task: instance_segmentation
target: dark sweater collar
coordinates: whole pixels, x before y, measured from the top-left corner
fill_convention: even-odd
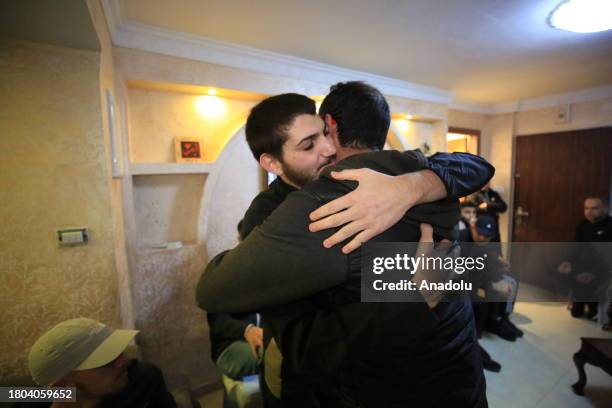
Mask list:
[[[585,219],[586,223],[594,228],[597,228],[605,225],[611,222],[612,221],[612,217],[611,217],[608,215],[605,216],[605,217],[598,221],[594,223],[590,223],[589,221]]]
[[[297,191],[297,189],[291,185],[285,182],[281,177],[277,177],[269,186],[270,190],[283,199],[292,192]]]

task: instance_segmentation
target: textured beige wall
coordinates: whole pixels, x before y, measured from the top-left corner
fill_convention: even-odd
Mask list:
[[[570,109],[570,121],[567,123],[556,123],[556,114],[558,109],[545,109],[522,112],[517,114],[515,134],[520,136],[525,135],[544,133],[568,131],[578,129],[586,129],[612,125],[612,98],[607,99],[573,104]]]
[[[448,113],[448,127],[456,127],[468,129],[483,130],[488,116],[482,114],[470,112],[465,112],[451,109]]]
[[[135,322],[136,328],[140,330],[138,341],[144,358],[158,365],[162,370],[167,380],[173,383],[180,377],[187,376],[192,386],[197,387],[218,379],[218,374],[210,357],[208,333],[204,312],[199,309],[195,303],[195,286],[204,266],[208,262],[203,245],[188,245],[176,250],[162,250],[140,249],[137,254],[138,259],[137,268],[131,272],[134,290]]]
[[[0,41],[0,161],[1,165],[0,178],[0,260],[0,340],[1,348],[0,369],[3,379],[26,374],[26,358],[29,348],[38,336],[59,321],[78,316],[88,316],[113,325],[120,324],[114,249],[114,240],[100,102],[99,66],[100,58],[97,53],[21,42]],[[92,238],[88,245],[70,248],[58,248],[54,230],[66,226],[88,226]]]
[[[481,139],[481,155],[491,163],[496,169],[495,175],[491,181],[491,187],[500,193],[501,197],[508,203],[508,209],[505,213],[500,215],[500,233],[502,242],[507,242],[510,237],[509,224],[512,207],[512,177],[513,155],[513,128],[514,114],[492,115],[485,123]]]

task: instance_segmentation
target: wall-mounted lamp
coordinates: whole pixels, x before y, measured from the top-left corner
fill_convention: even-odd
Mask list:
[[[216,96],[208,95],[198,96],[195,100],[195,108],[199,115],[205,118],[214,119],[219,117],[225,114],[227,107],[225,101],[221,98]]]

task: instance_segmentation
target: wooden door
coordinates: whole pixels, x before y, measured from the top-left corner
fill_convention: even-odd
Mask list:
[[[612,127],[525,136],[517,136],[516,141],[512,263],[513,270],[519,270],[521,281],[548,288],[555,286],[551,283],[558,263],[565,255],[561,246],[547,246],[516,244],[523,242],[568,242],[573,240],[576,225],[583,217],[583,200],[589,196],[609,197],[611,185],[612,159]]]

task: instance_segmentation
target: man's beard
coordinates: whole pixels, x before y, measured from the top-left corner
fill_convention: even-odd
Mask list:
[[[283,174],[288,181],[299,188],[303,187],[310,182],[317,179],[321,170],[331,164],[333,164],[331,160],[321,166],[316,170],[306,171],[302,170],[298,170],[284,163],[283,164]]]
[[[296,187],[301,188],[310,182],[316,179],[319,173],[313,171],[308,172],[297,170],[287,165],[283,165],[283,174],[288,181]]]

